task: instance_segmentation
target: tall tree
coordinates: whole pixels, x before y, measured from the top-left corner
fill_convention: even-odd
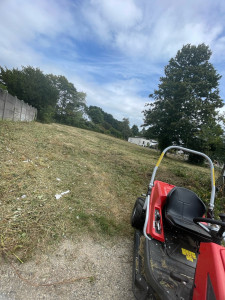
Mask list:
[[[131,129],[132,135],[133,136],[138,136],[139,132],[138,126],[137,125],[133,125]]]
[[[122,130],[123,138],[127,140],[128,140],[128,137],[131,136],[132,133],[131,132],[130,125],[129,127],[130,121],[129,123],[129,118],[123,118],[122,125]]]
[[[29,66],[27,67],[22,67],[22,70],[15,69],[9,70],[10,69],[0,67],[0,83],[7,86],[8,92],[13,95],[17,96],[21,100],[23,100],[27,103],[37,108],[38,112],[37,118],[41,121],[46,122],[52,121],[58,96],[58,92],[56,88],[52,85],[51,81],[47,78],[39,68],[34,68]]]
[[[182,145],[194,149],[203,151],[210,147],[216,142],[211,140],[217,131],[216,139],[222,138],[222,131],[220,126],[217,122],[218,113],[217,109],[223,107],[223,102],[219,95],[219,81],[221,77],[209,61],[212,53],[208,46],[202,44],[195,46],[188,44],[178,51],[176,57],[170,59],[169,63],[165,68],[165,76],[160,78],[160,83],[157,90],[149,97],[155,100],[147,105],[148,109],[144,110],[145,126],[149,126],[148,131],[149,136],[158,138],[160,150],[172,144]],[[207,135],[205,133],[207,127]]]
[[[55,118],[58,122],[74,126],[78,126],[84,121],[83,118],[84,111],[86,107],[85,98],[86,98],[86,94],[82,92],[78,92],[73,84],[74,83],[69,82],[66,77],[62,75],[58,76],[50,74],[46,75],[58,92],[58,96],[57,101],[55,113]]]

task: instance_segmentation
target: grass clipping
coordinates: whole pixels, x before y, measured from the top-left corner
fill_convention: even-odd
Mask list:
[[[145,192],[150,179],[151,173],[159,155],[156,151],[151,151],[105,135],[76,128],[55,124],[45,125],[38,123],[24,123],[0,122],[0,149],[1,153],[0,162],[0,201],[1,209],[0,222],[1,246],[2,250],[22,261],[30,257],[35,250],[46,251],[49,247],[53,247],[63,238],[75,239],[88,234],[100,239],[116,235],[124,236],[133,234],[130,225],[130,216],[134,201],[141,193]],[[198,168],[170,158],[165,158],[165,163],[162,167],[161,180],[184,186],[198,191],[203,198],[208,199],[210,194],[209,171],[204,168]]]

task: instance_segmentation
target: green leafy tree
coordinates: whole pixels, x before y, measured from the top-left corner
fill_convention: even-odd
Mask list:
[[[119,131],[112,127],[109,129],[111,135],[112,135],[118,138],[122,138],[122,133]]]
[[[83,116],[85,111],[86,105],[85,100],[86,94],[82,92],[78,92],[73,84],[74,83],[69,82],[66,77],[62,75],[58,76],[50,74],[47,77],[58,92],[58,96],[57,101],[55,112],[55,117],[56,121],[62,123],[74,126],[81,126],[84,121]]]
[[[122,129],[122,134],[124,139],[128,140],[128,137],[132,135],[132,133],[129,125],[130,123],[129,124],[129,119],[127,118],[123,118],[122,125],[121,123]]]
[[[147,135],[158,139],[161,150],[172,144],[182,145],[196,150],[205,151],[213,148],[218,139],[222,142],[222,131],[220,126],[217,121],[218,115],[217,109],[223,107],[223,102],[219,95],[219,81],[221,77],[217,72],[209,61],[212,53],[206,44],[195,46],[188,44],[178,51],[175,58],[170,59],[169,63],[165,68],[165,76],[160,78],[160,83],[157,90],[149,96],[155,101],[147,104],[147,108],[144,112],[145,122],[144,126],[148,126]]]
[[[153,138],[149,136],[146,132],[145,126],[144,128],[143,126],[140,132],[139,131],[139,136],[144,137],[151,138]]]
[[[133,136],[138,136],[139,132],[138,126],[137,125],[133,125],[131,129],[132,135]]]
[[[115,119],[112,115],[107,113],[103,111],[102,111],[103,113],[104,121],[111,125],[111,128],[112,126],[115,130],[120,131],[121,131],[121,122]]]
[[[58,98],[58,92],[56,88],[52,84],[52,83],[48,78],[39,68],[34,68],[30,66],[26,67],[22,67],[22,70],[15,69],[9,70],[10,69],[0,67],[0,84],[7,86],[8,92],[38,109],[38,113],[37,117],[39,121],[46,122],[51,122],[54,115],[56,103]]]
[[[123,122],[116,120],[112,115],[105,112],[99,107],[95,106],[91,106],[86,110],[87,114],[91,120],[91,122],[88,122],[87,127],[92,130],[107,134],[112,135],[118,138],[126,138],[124,139],[128,138],[126,137],[129,132],[130,136],[129,120],[125,121],[125,123],[123,119]],[[128,128],[127,125],[127,121],[128,123]],[[128,131],[128,132],[127,134],[126,131]]]
[[[102,124],[104,120],[104,115],[102,109],[96,106],[90,106],[87,111],[89,116],[94,123],[97,124]]]

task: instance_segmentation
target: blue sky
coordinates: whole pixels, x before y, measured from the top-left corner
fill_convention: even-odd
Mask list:
[[[0,0],[0,65],[10,68],[30,65],[34,67],[38,67],[45,73],[51,73],[65,76],[74,84],[78,91],[84,91],[87,95],[87,105],[96,105],[119,120],[124,117],[129,118],[131,125],[136,124],[140,126],[143,122],[143,111],[145,103],[149,102],[148,95],[158,88],[159,79],[164,73],[164,69],[170,58],[175,56],[178,50],[188,43],[195,45],[202,43],[208,44],[213,53],[211,61],[219,73],[223,76],[220,83],[221,98],[225,100],[225,2],[220,0],[157,0],[34,0]]]

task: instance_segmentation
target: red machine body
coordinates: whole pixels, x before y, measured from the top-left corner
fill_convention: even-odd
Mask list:
[[[149,206],[149,211],[150,213],[146,230],[146,233],[152,236],[153,238],[163,242],[165,241],[164,234],[162,219],[162,210],[165,204],[166,200],[166,198],[171,189],[172,189],[176,186],[170,184],[159,181],[156,180],[154,183],[154,187],[152,188],[150,201]],[[157,215],[160,216],[160,227],[161,231],[157,230],[156,226],[155,226],[157,221],[156,218]]]
[[[225,299],[225,284],[224,280],[225,276],[225,248],[217,244],[213,243],[201,243],[200,246],[198,259],[196,269],[195,278],[195,282],[193,294],[193,300],[200,300],[204,299],[211,300],[221,300]]]

